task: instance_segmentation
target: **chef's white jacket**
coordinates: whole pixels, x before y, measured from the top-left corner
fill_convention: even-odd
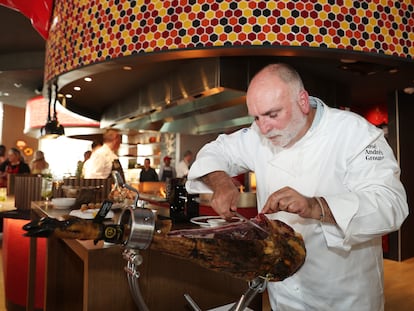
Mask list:
[[[255,172],[256,177],[258,208],[259,212],[269,196],[278,189],[288,186],[309,197],[322,196],[327,202],[338,225],[322,223],[318,220],[301,218],[295,214],[281,212],[269,215],[270,218],[279,219],[287,223],[303,236],[307,251],[305,263],[298,272],[281,282],[270,282],[268,288],[272,310],[345,310],[372,311],[383,310],[383,268],[381,236],[398,229],[408,214],[408,209],[405,191],[399,179],[400,171],[394,156],[381,131],[361,117],[351,112],[330,108],[317,99],[312,97],[313,103],[318,103],[319,116],[305,136],[291,147],[275,154],[262,144],[258,133],[250,128],[240,130],[230,135],[220,135],[217,140],[206,145],[200,150],[188,176],[187,191],[195,193],[210,191],[198,178],[212,171],[224,171],[233,176],[249,171]]]

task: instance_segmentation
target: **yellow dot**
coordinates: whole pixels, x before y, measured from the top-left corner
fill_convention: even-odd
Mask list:
[[[306,18],[305,21],[305,25],[307,25],[309,27],[316,25],[315,24],[314,20],[310,18]]]
[[[229,7],[228,2],[224,1],[225,2],[220,3],[219,8],[219,10],[226,11],[230,8]]]
[[[192,27],[192,22],[189,20],[187,20],[183,22],[183,27],[186,29],[190,29],[188,28]]]
[[[232,32],[228,34],[228,37],[229,41],[234,42],[237,40],[237,34],[233,32]]]
[[[272,33],[268,33],[267,36],[267,40],[271,42],[273,42],[277,40],[277,35],[275,33],[271,32]]]
[[[191,37],[189,36],[185,36],[182,38],[182,42],[186,45],[189,45],[187,44],[191,43]]]
[[[348,37],[344,36],[341,38],[341,43],[344,45],[350,45],[350,39]]]
[[[327,12],[323,11],[322,11],[318,13],[320,14],[319,15],[318,18],[324,20],[325,20],[329,17],[328,16]]]
[[[372,41],[373,40],[366,40],[365,43],[366,47],[370,49],[373,49],[375,46]]]
[[[266,25],[267,23],[267,18],[263,16],[259,16],[257,19],[257,24],[260,25]]]
[[[206,14],[206,18],[209,20],[213,19],[215,16],[215,12],[214,12],[210,10],[205,13]]]
[[[310,34],[315,35],[319,33],[319,28],[316,26],[311,26],[309,29]]]
[[[252,30],[252,25],[246,24],[244,26],[243,24],[242,31],[245,33],[250,33]]]
[[[335,14],[341,13],[340,12],[340,7],[336,5],[332,5],[331,8],[331,12]]]
[[[238,5],[238,8],[242,10],[246,9],[247,7],[248,9],[248,1],[240,1]]]
[[[287,18],[291,16],[291,11],[286,9],[282,9],[284,10],[280,10],[282,11],[280,12],[282,17]]]
[[[364,9],[360,8],[359,7],[356,11],[356,15],[360,17],[361,17],[361,18],[366,16],[365,11]]]
[[[271,1],[267,2],[267,7],[269,10],[273,10],[276,9],[277,6],[276,1]]]
[[[297,19],[296,17],[295,24],[298,26],[303,26],[305,23],[303,18],[299,17]]]
[[[287,34],[291,32],[291,28],[290,25],[286,25],[286,24],[282,26],[281,29],[282,33]]]
[[[152,2],[154,5],[155,9],[159,11],[163,9],[164,9],[162,1],[152,1]]]
[[[214,27],[215,34],[216,34],[218,35],[223,33],[224,31],[224,27],[222,25],[218,25]]]
[[[167,13],[166,14],[167,10],[163,7],[159,8],[161,9],[158,9],[159,13],[159,17],[160,15],[161,17],[166,15]]]
[[[158,25],[158,31],[163,32],[166,30],[166,24],[165,23],[161,23],[159,24]]]

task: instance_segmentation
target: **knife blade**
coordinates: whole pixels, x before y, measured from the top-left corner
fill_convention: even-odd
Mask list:
[[[234,212],[234,215],[238,217],[244,221],[245,221],[257,229],[265,233],[267,236],[271,234],[270,233],[251,220],[237,212]]]

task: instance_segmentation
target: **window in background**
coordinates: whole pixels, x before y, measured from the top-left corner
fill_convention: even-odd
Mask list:
[[[41,139],[39,142],[39,149],[44,152],[46,161],[48,162],[51,173],[55,179],[62,179],[63,177],[74,176],[76,171],[78,161],[83,161],[84,157],[84,152],[91,149],[92,141],[75,139],[64,136],[61,136],[55,139]]]

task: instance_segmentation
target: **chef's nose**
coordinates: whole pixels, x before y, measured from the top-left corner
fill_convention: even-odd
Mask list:
[[[265,118],[259,118],[261,119],[257,119],[257,124],[259,128],[261,133],[264,135],[265,135],[271,131],[272,130],[272,126],[269,121]]]

